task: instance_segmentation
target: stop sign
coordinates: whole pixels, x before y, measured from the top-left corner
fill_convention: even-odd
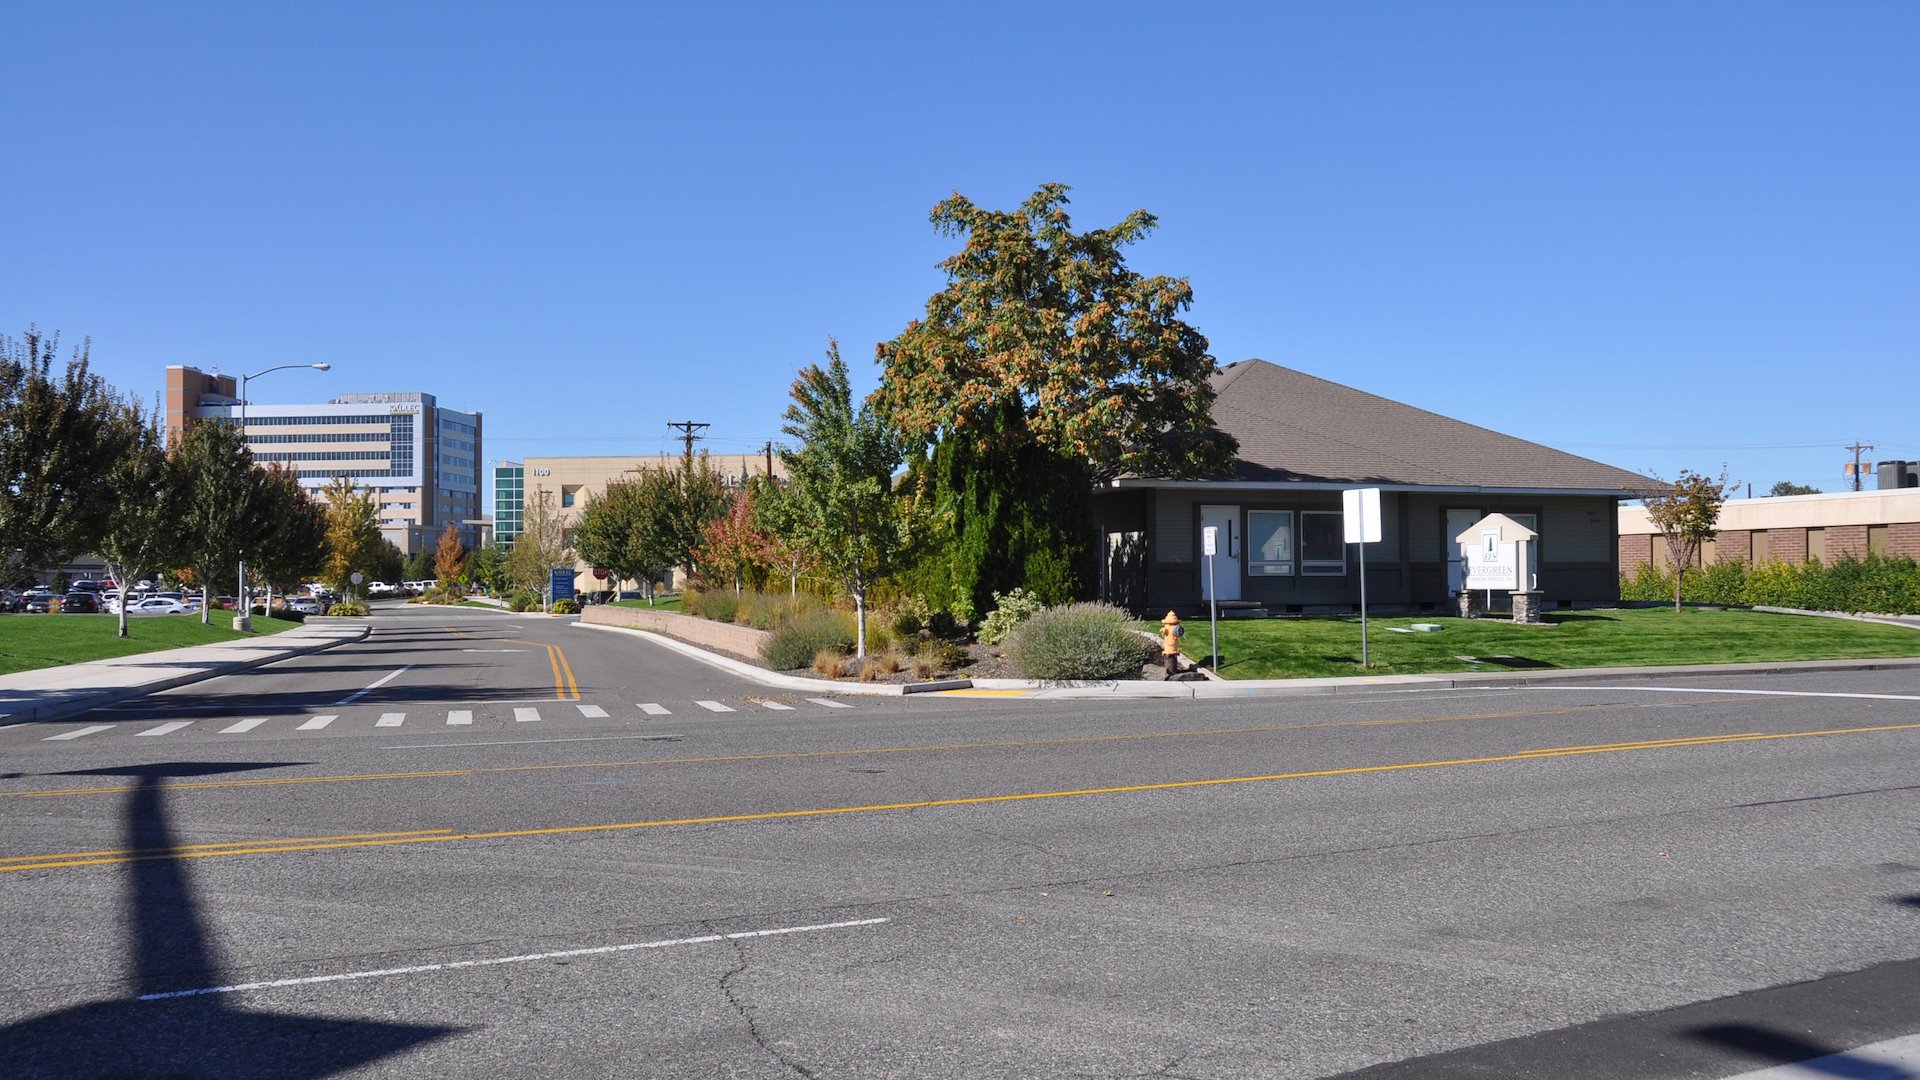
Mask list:
[[[595,567],[592,572],[594,577],[599,580],[605,580],[609,577],[607,570]]]

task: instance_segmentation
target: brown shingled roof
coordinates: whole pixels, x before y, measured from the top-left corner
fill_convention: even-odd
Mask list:
[[[1537,489],[1625,492],[1648,486],[1644,476],[1400,403],[1256,358],[1229,365],[1211,377],[1217,396],[1211,412],[1216,426],[1240,442],[1233,480],[1474,488]]]

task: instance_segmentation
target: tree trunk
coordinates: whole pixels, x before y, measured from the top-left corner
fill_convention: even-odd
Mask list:
[[[867,655],[866,650],[866,611],[864,601],[864,589],[852,592],[856,607],[856,658],[863,658]]]
[[[210,586],[203,579],[202,591],[202,618],[203,626],[211,626],[211,621],[210,613],[211,605]]]
[[[1682,600],[1683,590],[1682,586],[1684,575],[1684,567],[1676,567],[1675,588],[1675,612],[1677,616],[1682,610]]]

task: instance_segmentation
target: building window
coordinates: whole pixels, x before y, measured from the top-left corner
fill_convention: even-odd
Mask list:
[[[580,489],[576,486],[562,488],[560,507],[567,508],[575,506],[576,495]]]
[[[1342,513],[1338,511],[1302,511],[1301,516],[1300,539],[1300,561],[1302,575],[1341,576],[1347,573]]]
[[[1771,548],[1768,530],[1754,530],[1750,533],[1751,553],[1751,561],[1756,564],[1771,560]]]
[[[1811,561],[1826,562],[1826,528],[1810,528],[1806,530],[1807,550],[1807,558]]]
[[[1889,555],[1889,546],[1890,540],[1889,525],[1868,525],[1868,553],[1872,555],[1885,556]]]
[[[1289,511],[1253,511],[1247,512],[1249,575],[1290,576],[1294,571],[1293,552],[1294,542],[1293,513]]]

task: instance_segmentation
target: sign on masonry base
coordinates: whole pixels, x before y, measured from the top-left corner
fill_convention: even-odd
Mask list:
[[[555,601],[574,598],[575,594],[574,584],[575,572],[572,568],[558,568],[550,571],[550,598]]]

